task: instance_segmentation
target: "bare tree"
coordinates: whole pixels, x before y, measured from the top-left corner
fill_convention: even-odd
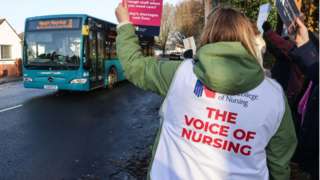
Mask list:
[[[213,7],[212,0],[203,0],[205,14],[204,18],[206,24],[207,22],[207,17],[211,11]]]
[[[163,56],[164,55],[166,51],[166,46],[170,33],[172,30],[174,26],[173,23],[173,18],[175,11],[174,13],[174,8],[172,4],[166,3],[163,8],[163,12],[161,22],[160,34],[159,35],[156,39],[157,44],[159,45],[162,51]]]
[[[176,10],[175,19],[176,30],[180,33],[180,37],[187,37],[194,36],[197,40],[200,35],[204,25],[204,5],[202,1],[200,0],[184,0],[176,6]]]

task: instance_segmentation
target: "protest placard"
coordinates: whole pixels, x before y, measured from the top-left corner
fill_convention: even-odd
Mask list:
[[[185,39],[183,39],[184,48],[187,49],[191,49],[193,51],[193,55],[196,54],[196,49],[197,51],[196,47],[195,40],[193,36]]]
[[[263,31],[262,26],[265,21],[267,21],[269,14],[271,10],[271,4],[269,3],[265,3],[267,4],[262,4],[259,9],[259,13],[257,21],[257,26],[260,32],[263,33]]]
[[[148,36],[155,36],[159,35],[160,31],[161,20],[162,12],[163,0],[126,0],[127,2],[130,19],[131,22],[138,27],[137,31],[143,35]]]

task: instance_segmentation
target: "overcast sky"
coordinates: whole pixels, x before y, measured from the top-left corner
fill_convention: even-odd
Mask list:
[[[103,19],[113,22],[116,22],[116,19],[114,15],[114,10],[118,4],[122,0],[6,0],[6,2],[1,4],[3,5],[0,12],[0,18],[6,18],[9,22],[16,30],[18,33],[23,32],[24,28],[24,22],[27,17],[54,14],[68,14],[73,13],[80,14],[82,13],[87,14]],[[182,0],[164,0],[164,2],[169,2],[174,4]]]

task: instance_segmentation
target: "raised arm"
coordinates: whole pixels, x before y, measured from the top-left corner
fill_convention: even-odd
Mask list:
[[[320,83],[319,82],[319,53],[317,49],[313,43],[309,38],[309,34],[307,28],[299,18],[296,19],[296,23],[298,26],[298,30],[296,35],[295,42],[297,47],[292,49],[291,54],[290,54],[293,60],[300,68],[308,78],[314,82],[316,84]]]

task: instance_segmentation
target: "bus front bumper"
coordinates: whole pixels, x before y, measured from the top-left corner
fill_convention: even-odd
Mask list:
[[[51,83],[33,82],[28,82],[24,81],[24,87],[27,88],[43,89],[56,90],[62,90],[79,91],[89,91],[90,89],[89,83],[88,82],[84,84],[80,84],[62,83]]]

